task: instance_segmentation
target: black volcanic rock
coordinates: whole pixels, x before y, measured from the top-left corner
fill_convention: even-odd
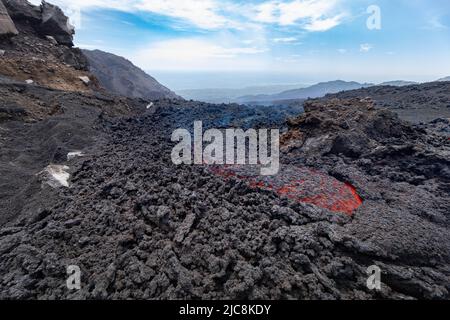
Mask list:
[[[336,98],[340,99],[363,98],[371,97],[375,102],[375,106],[379,108],[386,108],[391,110],[398,114],[403,119],[417,124],[423,122],[429,122],[439,118],[450,118],[450,82],[432,82],[421,84],[398,87],[390,86],[375,86],[337,93],[324,96],[324,100]]]
[[[238,105],[213,105],[192,101],[158,100],[149,111],[146,101],[95,92],[62,91],[5,79],[0,78],[0,299],[61,300],[99,299],[198,300],[282,300],[317,299],[329,300],[450,299],[450,195],[450,140],[439,132],[447,132],[448,120],[435,120],[432,127],[413,125],[401,120],[392,112],[378,107],[370,98],[306,102],[305,113],[285,123],[280,107],[256,108]],[[250,180],[237,176],[226,179],[204,166],[175,165],[172,160],[172,131],[179,128],[190,128],[200,119],[206,128],[279,128],[286,125],[290,128],[283,137],[281,155],[282,174],[275,176],[276,188],[253,188]],[[31,60],[30,72],[50,61],[61,67],[57,52],[74,49],[38,37],[28,24],[16,22],[20,35],[0,43],[0,48],[6,50],[4,62],[20,71]],[[449,83],[436,83],[423,86],[374,88],[386,104],[398,105],[402,101],[431,109],[448,103]],[[68,290],[66,269],[73,265],[79,266],[82,273],[80,290]],[[371,290],[367,284],[370,266],[378,266],[382,272],[381,290]],[[49,178],[49,168],[66,167],[67,185],[56,186]],[[128,64],[116,66],[111,59],[110,71],[105,63],[105,76],[120,76],[119,81],[132,71]],[[335,210],[345,206],[349,188],[360,205],[348,216]],[[332,199],[342,199],[344,203],[329,207],[318,204],[332,204]],[[45,67],[44,78],[52,73]],[[292,193],[303,189],[308,194]]]
[[[159,83],[153,78],[124,58],[116,55],[98,50],[91,51],[87,50],[83,50],[83,52],[89,60],[90,70],[98,79],[103,87],[113,93],[133,98],[141,98],[153,100],[166,98],[171,99],[182,99],[174,93]]]
[[[42,19],[42,14],[40,6],[35,6],[31,4],[26,0],[3,0],[6,7],[11,17],[15,21],[28,21],[32,23],[40,23]]]
[[[40,33],[44,35],[49,35],[54,37],[58,43],[69,46],[73,46],[73,36],[75,32],[74,27],[70,25],[68,17],[64,14],[60,8],[44,1],[41,6],[42,12],[42,19],[40,27]]]
[[[288,125],[305,133],[306,142],[291,152],[284,153],[281,164],[291,172],[312,172],[328,179],[299,181],[300,186],[316,181],[315,188],[339,191],[333,183],[353,185],[363,201],[352,217],[280,196],[275,192],[251,188],[240,177],[225,179],[203,166],[177,166],[171,162],[171,132],[178,127],[189,128],[196,119],[203,119],[207,127],[219,128],[227,117],[244,122],[251,108],[235,105],[231,110],[220,105],[162,100],[154,103],[163,112],[147,113],[131,118],[113,119],[99,113],[120,107],[123,103],[94,98],[87,100],[85,95],[47,92],[49,102],[67,105],[65,112],[27,126],[11,121],[3,122],[5,141],[0,153],[4,174],[0,175],[0,211],[19,213],[0,224],[0,299],[242,299],[247,300],[292,299],[448,299],[450,295],[448,195],[448,142],[403,123],[388,111],[379,111],[368,101],[307,105],[305,116]],[[70,188],[53,189],[37,175],[50,161],[70,168]],[[73,291],[64,289],[67,265],[79,265],[83,273],[81,290]],[[382,271],[382,289],[378,291],[367,288],[367,267],[377,265]],[[336,136],[351,139],[343,149],[320,153],[336,144]],[[60,155],[73,150],[82,150],[86,156],[67,161]],[[275,107],[258,116],[261,121],[272,121]],[[354,150],[358,138],[355,133],[371,143]],[[10,178],[17,176],[31,185],[22,193],[23,185]],[[354,151],[364,154],[353,159]],[[282,174],[288,183],[291,177]]]

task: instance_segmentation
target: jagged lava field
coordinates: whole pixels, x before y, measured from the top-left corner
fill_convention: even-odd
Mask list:
[[[251,106],[235,104],[213,104],[184,100],[135,69],[138,85],[104,80],[124,70],[109,73],[72,45],[73,30],[67,27],[67,19],[59,8],[48,4],[33,6],[22,0],[0,0],[0,279],[0,299],[390,299],[450,299],[450,120],[445,117],[450,99],[450,81],[399,87],[366,88],[286,106]],[[253,166],[176,166],[171,160],[171,133],[178,128],[192,128],[195,121],[202,121],[204,128],[281,128],[281,169],[278,175],[262,177]],[[367,268],[373,265],[381,267],[383,286],[378,292],[367,288]],[[76,291],[68,290],[66,267],[78,265],[82,272],[82,288]],[[144,83],[151,83],[154,96],[138,96]],[[419,117],[429,104],[436,116],[428,120],[429,113]],[[122,69],[129,63],[120,59],[118,63]],[[97,59],[101,52],[91,53]]]

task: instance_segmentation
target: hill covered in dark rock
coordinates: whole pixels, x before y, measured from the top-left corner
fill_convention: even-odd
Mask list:
[[[342,92],[335,94],[327,95],[324,99],[340,98],[338,99],[359,98],[371,97],[375,102],[375,106],[377,107],[390,109],[396,113],[403,119],[414,123],[429,122],[439,118],[450,118],[450,82],[433,82],[421,84],[400,87],[394,86],[377,86]]]
[[[181,99],[180,97],[159,83],[153,78],[124,58],[116,55],[98,50],[91,51],[87,50],[82,51],[88,59],[90,66],[90,70],[98,79],[103,87],[113,93],[133,98],[143,98],[152,100],[168,98],[171,99]]]

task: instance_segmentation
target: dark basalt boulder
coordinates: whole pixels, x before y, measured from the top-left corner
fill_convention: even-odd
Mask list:
[[[0,37],[8,37],[13,36],[18,34],[18,31],[14,23],[9,15],[7,10],[3,4],[1,0],[0,1]]]
[[[40,33],[44,35],[49,35],[54,37],[58,43],[72,47],[73,43],[74,28],[69,22],[68,18],[59,7],[53,5],[46,2],[43,2],[41,6],[42,14],[42,20],[41,24],[39,28]]]

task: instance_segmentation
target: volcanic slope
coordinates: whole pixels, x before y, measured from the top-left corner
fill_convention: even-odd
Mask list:
[[[375,106],[377,107],[390,109],[396,113],[404,120],[414,123],[429,122],[439,118],[450,118],[450,82],[432,82],[430,83],[418,84],[399,87],[397,86],[377,86],[341,92],[340,93],[327,95],[324,100],[336,98],[340,99],[361,98],[371,97],[375,102]]]

